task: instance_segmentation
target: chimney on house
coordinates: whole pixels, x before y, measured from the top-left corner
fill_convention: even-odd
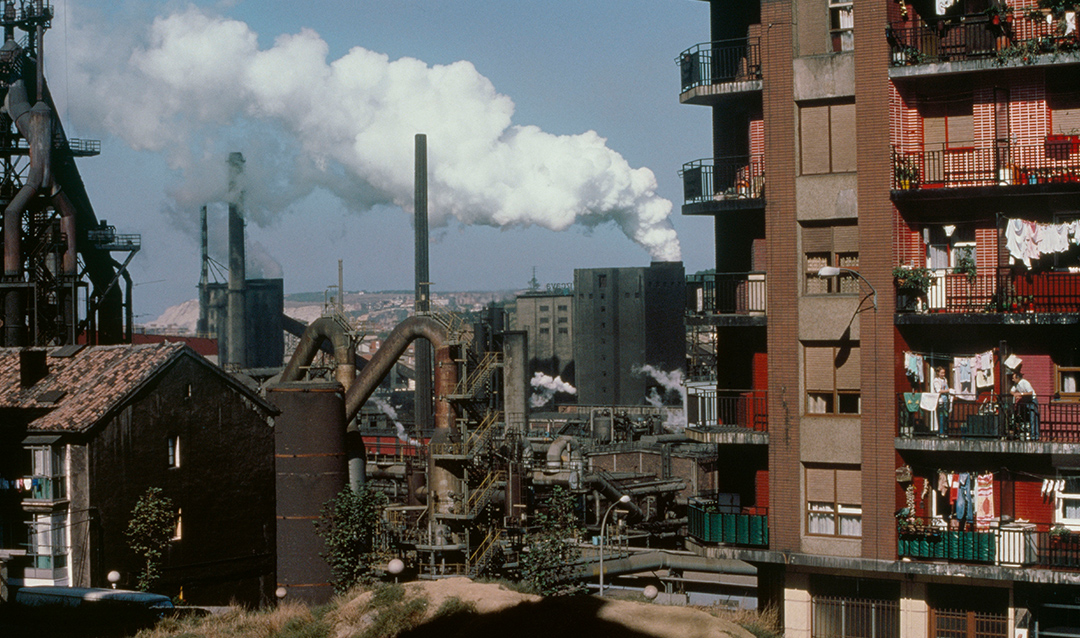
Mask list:
[[[47,351],[40,349],[23,349],[19,351],[20,363],[20,379],[22,388],[28,388],[34,385],[48,374],[48,366],[46,357]]]

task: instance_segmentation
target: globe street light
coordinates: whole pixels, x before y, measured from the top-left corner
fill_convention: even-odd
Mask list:
[[[599,595],[603,597],[604,589],[604,566],[603,562],[604,558],[605,532],[607,518],[616,506],[630,502],[630,496],[624,493],[617,501],[611,504],[605,513],[601,523],[600,546],[599,575]]]
[[[873,285],[862,275],[857,271],[848,268],[829,266],[823,266],[815,273],[820,277],[829,277],[838,275],[843,272],[854,275],[865,282],[870,288],[873,294],[873,307],[876,312],[878,308],[877,301],[877,292]]]

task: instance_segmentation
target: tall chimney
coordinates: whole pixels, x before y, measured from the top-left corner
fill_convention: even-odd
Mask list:
[[[242,369],[247,366],[245,323],[245,253],[243,203],[244,195],[240,182],[243,171],[244,161],[242,153],[234,152],[229,154],[229,220],[228,224],[229,244],[229,270],[227,318],[227,359],[225,363]]]
[[[209,337],[208,317],[209,313],[209,277],[208,272],[209,268],[208,257],[208,229],[207,208],[204,204],[200,211],[201,235],[201,275],[198,287],[199,311],[196,329],[197,336],[203,338]]]
[[[415,240],[415,310],[417,314],[427,313],[430,309],[429,298],[429,265],[428,254],[429,242],[428,219],[427,164],[426,134],[416,134],[415,139],[415,218],[414,222]],[[416,380],[414,408],[416,426],[420,428],[432,427],[433,388],[432,383],[432,352],[430,343],[426,340],[420,339],[414,342]]]

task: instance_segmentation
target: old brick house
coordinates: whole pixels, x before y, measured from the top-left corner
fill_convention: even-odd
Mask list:
[[[133,585],[139,565],[124,536],[135,501],[150,487],[160,487],[176,506],[179,519],[176,536],[168,548],[160,590],[195,604],[224,604],[233,599],[254,605],[269,598],[274,588],[274,516],[273,407],[250,389],[181,343],[126,346],[75,346],[34,350],[0,350],[0,551],[7,585],[107,586],[107,573],[119,571],[121,587]]]

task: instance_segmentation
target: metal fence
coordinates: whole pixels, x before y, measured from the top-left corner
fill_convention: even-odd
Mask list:
[[[755,37],[720,41],[698,44],[681,53],[675,62],[680,66],[681,92],[685,92],[699,86],[761,79],[761,64],[760,39]]]
[[[843,598],[839,597],[813,596],[812,601],[812,638],[900,638],[899,601]]]
[[[688,310],[691,314],[707,314],[764,315],[766,311],[766,272],[745,272],[743,273],[721,273],[687,276],[686,282]]]
[[[683,180],[684,192],[684,203],[688,204],[759,198],[764,197],[764,160],[762,154],[700,159],[684,164],[680,173]]]
[[[1019,186],[1026,185],[1080,183],[1080,137],[1072,135],[1049,135],[1040,140],[954,142],[915,149],[893,149],[892,161],[894,171],[893,190],[987,186]]]
[[[1011,396],[987,395],[976,402],[953,398],[946,406],[932,411],[919,408],[920,393],[898,393],[898,436],[906,438],[928,436],[955,438],[990,439],[1074,443],[1080,442],[1080,402],[1039,400],[1031,404],[1015,404]]]
[[[937,638],[1009,638],[1007,614],[997,614],[963,610],[937,609],[931,608],[931,634]]]

